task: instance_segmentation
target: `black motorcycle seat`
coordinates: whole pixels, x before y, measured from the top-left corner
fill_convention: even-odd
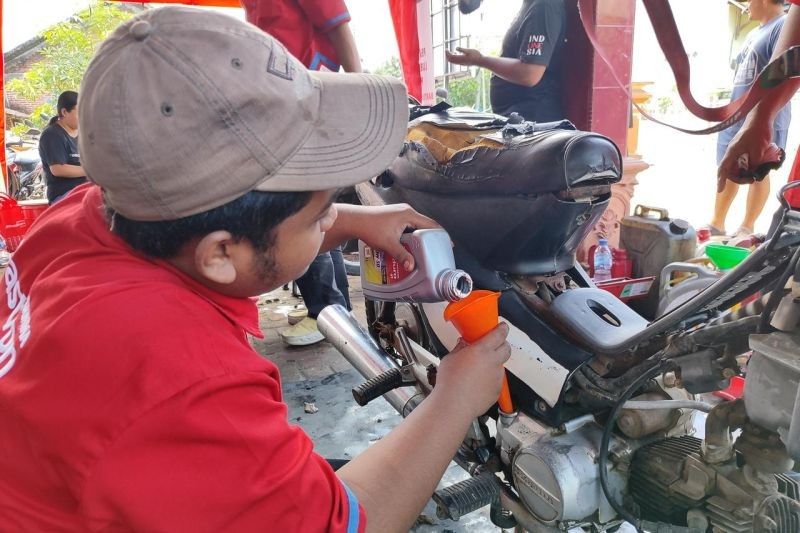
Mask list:
[[[435,156],[426,144],[416,141],[407,141],[401,154],[387,171],[389,177],[401,187],[417,191],[459,196],[476,195],[534,195],[546,193],[569,192],[574,189],[616,183],[622,176],[622,159],[619,150],[611,140],[599,134],[563,129],[568,122],[548,124],[547,129],[532,123],[527,133],[504,136],[501,129],[507,120],[496,115],[475,113],[468,115],[449,112],[425,115],[412,123],[412,127],[424,123],[440,128],[444,131],[443,136],[452,135],[453,130],[459,130],[459,136],[466,130],[474,131],[475,146],[448,151],[447,160]]]

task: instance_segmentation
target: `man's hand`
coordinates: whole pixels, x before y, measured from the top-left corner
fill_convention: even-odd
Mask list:
[[[424,229],[441,227],[435,221],[419,213],[407,204],[392,204],[372,208],[374,220],[365,223],[358,236],[362,240],[371,247],[383,250],[393,257],[410,272],[414,267],[414,256],[400,244],[400,238],[406,229]]]
[[[503,365],[511,355],[511,348],[506,339],[509,329],[508,324],[502,323],[492,331],[476,342],[469,344],[461,340],[451,353],[443,358],[439,367],[434,392],[457,401],[468,402],[475,417],[482,415],[496,402],[500,392],[504,370]]]
[[[465,66],[479,66],[483,56],[481,52],[475,49],[457,47],[456,50],[460,53],[456,54],[445,50],[446,57],[448,61],[454,64]]]
[[[410,272],[414,267],[414,259],[412,254],[401,245],[400,238],[406,229],[427,229],[440,227],[435,221],[419,213],[406,204],[395,204],[371,207],[342,204],[336,204],[338,216],[333,228],[327,233],[322,249],[323,251],[350,239],[360,239],[373,248],[383,250],[393,257]]]
[[[772,129],[770,125],[770,121],[751,114],[745,122],[740,130],[730,143],[718,169],[718,181],[717,192],[723,192],[726,180],[730,180],[737,183],[742,183],[739,177],[741,170],[753,170],[768,159],[769,146],[772,140]]]

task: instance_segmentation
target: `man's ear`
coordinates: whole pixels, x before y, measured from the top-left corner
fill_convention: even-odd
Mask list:
[[[202,238],[196,245],[194,256],[195,267],[198,274],[217,284],[226,285],[233,283],[236,279],[237,273],[229,248],[236,245],[231,234],[226,231],[215,231]]]

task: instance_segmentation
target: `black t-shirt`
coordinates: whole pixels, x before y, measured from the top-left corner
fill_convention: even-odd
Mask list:
[[[87,177],[73,178],[65,178],[54,176],[50,169],[50,165],[61,164],[80,166],[80,158],[78,146],[78,139],[70,136],[59,124],[55,123],[44,128],[39,140],[39,151],[46,179],[48,201],[52,202],[72,189],[86,182]]]
[[[546,70],[540,82],[532,88],[511,83],[495,75],[491,77],[490,94],[493,111],[498,114],[507,115],[516,111],[528,120],[543,122],[563,119],[561,77],[566,25],[566,12],[562,0],[524,0],[521,10],[507,31],[503,41],[501,57],[518,59],[525,63],[545,66]]]

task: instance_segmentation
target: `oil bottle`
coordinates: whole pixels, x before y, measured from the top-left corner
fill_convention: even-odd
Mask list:
[[[472,280],[468,274],[462,270],[456,269],[450,237],[444,229],[424,229],[406,233],[401,237],[400,242],[414,257],[415,267],[409,273],[400,262],[382,250],[376,250],[359,241],[362,288],[364,295],[372,300],[417,303],[422,303],[460,300],[469,295],[472,289]]]

